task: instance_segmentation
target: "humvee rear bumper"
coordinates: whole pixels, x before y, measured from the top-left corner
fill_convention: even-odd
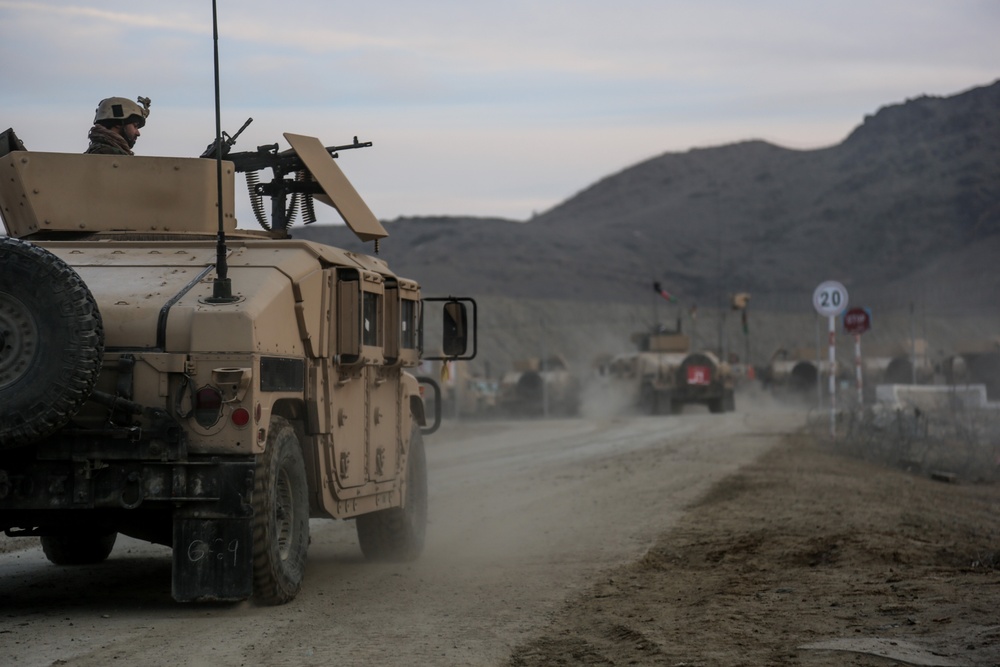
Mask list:
[[[141,533],[144,538],[173,546],[172,593],[177,601],[247,599],[252,593],[252,498],[255,463],[252,456],[175,461],[32,460],[21,465],[0,465],[0,529],[12,536],[58,534],[60,530],[92,524],[127,534]]]

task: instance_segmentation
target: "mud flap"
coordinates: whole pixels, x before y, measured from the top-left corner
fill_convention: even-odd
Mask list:
[[[212,461],[189,466],[187,470],[177,471],[176,475],[185,477],[186,481],[174,480],[175,485],[198,490],[197,499],[174,512],[173,520],[172,597],[179,602],[202,601],[237,601],[249,598],[253,592],[253,515],[252,498],[255,463],[251,456],[242,460]]]
[[[218,519],[174,518],[173,530],[172,597],[179,602],[204,601],[237,601],[247,599],[252,595],[253,577],[252,517]]]

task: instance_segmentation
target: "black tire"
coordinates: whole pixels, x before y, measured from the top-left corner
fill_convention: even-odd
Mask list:
[[[660,397],[650,384],[642,384],[640,391],[640,397],[639,401],[642,412],[648,415],[655,415],[659,414],[660,408]]]
[[[71,419],[91,394],[100,371],[104,345],[103,325],[96,302],[79,275],[58,257],[30,243],[7,237],[0,237],[0,450],[32,443],[54,433]]]
[[[721,397],[717,399],[713,399],[707,402],[710,413],[715,414],[720,414],[724,412],[724,401]]]
[[[358,538],[364,556],[370,561],[408,561],[416,559],[424,549],[428,509],[428,490],[426,458],[421,433],[415,427],[411,434],[407,464],[407,475],[404,481],[405,503],[403,507],[392,508],[358,516],[356,522]]]
[[[254,598],[257,603],[265,605],[283,604],[293,599],[301,589],[309,541],[309,507],[307,481],[303,456],[298,436],[290,423],[281,417],[273,417],[265,450],[257,456],[252,504],[254,509],[253,530],[253,556]]]
[[[113,549],[117,536],[117,532],[74,532],[63,534],[42,536],[40,540],[43,551],[48,560],[54,564],[61,566],[84,565],[100,563],[106,560]]]

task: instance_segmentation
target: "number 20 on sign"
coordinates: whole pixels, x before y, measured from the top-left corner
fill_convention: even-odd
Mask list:
[[[828,387],[830,406],[830,432],[832,437],[836,436],[835,418],[836,412],[836,389],[835,374],[836,370],[835,347],[835,318],[846,309],[848,302],[848,296],[845,287],[837,281],[825,281],[816,288],[813,295],[813,305],[819,315],[827,317],[829,322],[829,380]]]
[[[841,314],[847,307],[848,301],[846,288],[840,283],[836,281],[827,281],[820,284],[814,292],[813,299],[813,305],[817,312],[821,315],[829,317],[835,317]]]

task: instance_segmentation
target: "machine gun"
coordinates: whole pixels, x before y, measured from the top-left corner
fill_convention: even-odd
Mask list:
[[[232,138],[224,132],[223,154],[227,160],[233,162],[236,172],[246,173],[248,193],[254,215],[261,227],[267,230],[285,231],[296,214],[301,203],[304,223],[309,224],[316,221],[313,205],[313,195],[324,193],[322,187],[311,177],[308,169],[298,154],[292,149],[279,152],[277,143],[258,146],[256,150],[232,153],[227,152],[252,119],[249,119]],[[332,158],[338,157],[339,151],[373,146],[371,141],[361,143],[355,135],[351,144],[323,147]],[[270,168],[274,176],[270,183],[260,183],[258,172]],[[263,195],[271,198],[271,223],[267,219],[262,202]],[[215,145],[213,141],[201,157],[214,157]],[[294,178],[285,178],[290,174],[294,174]]]
[[[287,174],[303,170],[305,166],[292,148],[278,153],[278,143],[257,146],[256,151],[249,151],[230,154],[227,159],[234,162],[236,172],[249,173],[268,168],[272,169],[276,179]],[[372,142],[359,142],[356,135],[351,144],[324,147],[326,151],[334,158],[338,157],[338,152],[343,150],[363,148],[373,146]]]

